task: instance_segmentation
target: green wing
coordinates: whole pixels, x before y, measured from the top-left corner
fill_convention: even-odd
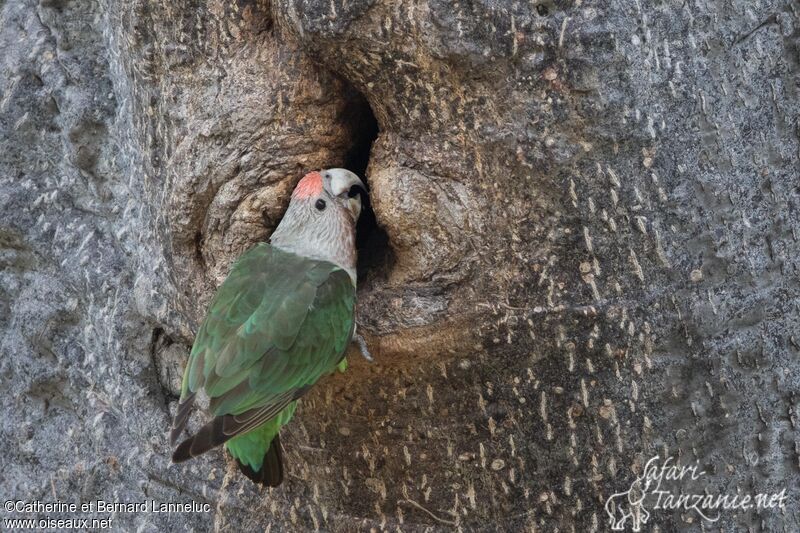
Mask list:
[[[193,438],[181,444],[189,459],[237,435],[247,432],[278,414],[285,406],[302,395],[322,376],[333,371],[341,359],[353,333],[355,301],[355,288],[348,274],[332,263],[304,258],[262,243],[247,252],[237,261],[212,302],[208,314],[197,335],[184,376],[180,401],[172,432],[173,444],[184,427],[196,393],[202,388],[210,398],[210,410],[216,418]]]

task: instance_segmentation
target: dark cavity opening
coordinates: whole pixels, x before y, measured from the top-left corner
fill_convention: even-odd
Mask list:
[[[385,279],[393,262],[393,256],[387,233],[378,224],[368,195],[362,198],[362,211],[357,226],[357,242],[358,256],[357,273],[360,286],[366,286],[365,282],[375,279]],[[365,97],[353,88],[350,88],[353,94],[349,104],[345,111],[343,119],[350,127],[353,137],[353,143],[344,160],[345,167],[359,175],[363,179],[369,193],[370,185],[369,180],[365,179],[372,146],[379,133],[378,123]]]

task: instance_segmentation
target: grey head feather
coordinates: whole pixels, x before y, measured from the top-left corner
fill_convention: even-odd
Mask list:
[[[353,187],[364,191],[363,182],[353,173],[345,169],[327,169],[319,173],[322,182],[315,194],[305,195],[293,194],[287,211],[270,238],[271,244],[285,251],[309,258],[331,262],[348,272],[355,286],[356,283],[356,262],[355,229],[361,206],[360,194],[352,194]]]

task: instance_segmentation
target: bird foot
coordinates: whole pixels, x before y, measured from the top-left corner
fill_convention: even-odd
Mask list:
[[[365,340],[360,334],[356,333],[353,338],[353,339],[358,345],[362,356],[369,362],[373,362],[374,360],[368,348]]]

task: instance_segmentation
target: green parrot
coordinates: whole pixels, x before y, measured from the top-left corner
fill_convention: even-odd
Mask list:
[[[208,409],[213,419],[174,449],[173,462],[182,462],[224,444],[244,474],[255,482],[274,487],[283,481],[283,470],[279,431],[293,417],[298,399],[322,377],[346,366],[344,354],[355,333],[356,265],[355,228],[361,209],[361,194],[365,194],[364,183],[353,173],[344,169],[330,169],[308,174],[301,179],[292,194],[287,212],[267,243],[259,243],[240,257],[219,289],[197,334],[184,374],[180,399],[170,435],[171,446],[175,444],[185,428],[197,394],[202,389],[210,400]],[[359,338],[365,358],[369,356]]]

